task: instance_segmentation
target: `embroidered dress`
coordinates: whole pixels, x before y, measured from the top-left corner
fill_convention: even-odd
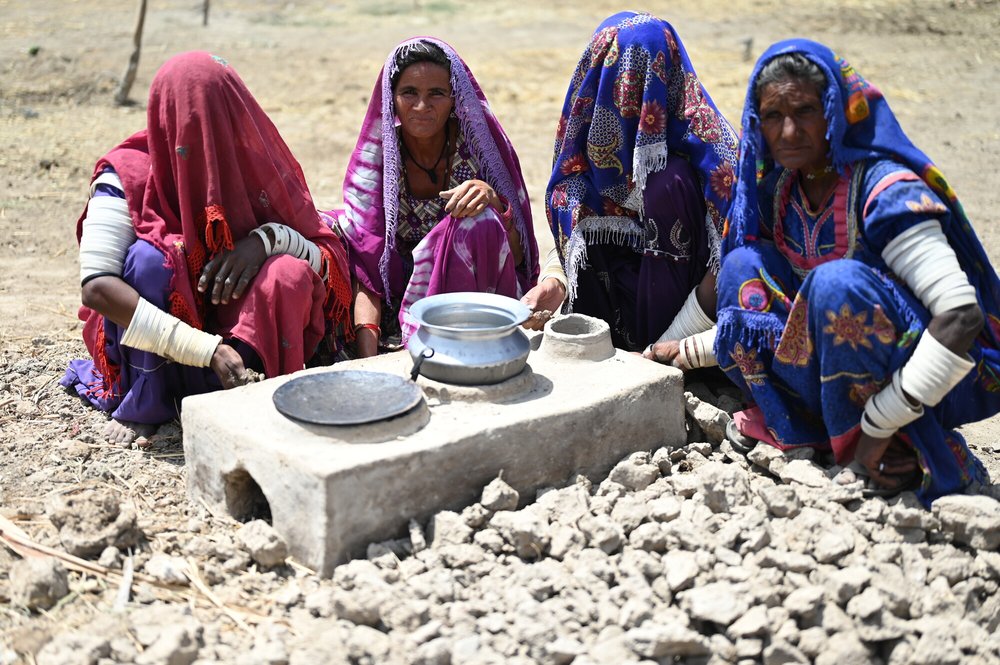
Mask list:
[[[819,210],[811,210],[799,187],[798,174],[780,168],[770,158],[759,132],[751,84],[743,122],[740,179],[731,216],[733,223],[718,281],[718,332],[715,349],[721,367],[759,408],[767,430],[762,437],[782,449],[803,446],[832,450],[839,463],[852,461],[865,404],[908,359],[932,316],[906,285],[889,270],[881,256],[887,244],[902,232],[925,220],[937,219],[977,294],[989,322],[969,353],[977,365],[935,408],[926,407],[924,415],[895,434],[915,451],[923,477],[917,494],[925,503],[985,478],[985,470],[954,428],[1000,412],[1000,385],[997,381],[1000,285],[955,195],[939,172],[905,137],[881,94],[824,46],[800,40],[775,45],[761,58],[750,80],[754,82],[763,64],[780,53],[798,51],[821,67],[830,83],[824,95],[833,163],[841,178]],[[757,159],[764,164],[763,177],[756,186]]]
[[[96,192],[125,198],[137,239],[127,253],[121,277],[146,300],[196,328],[219,334],[239,351],[247,364],[274,376],[302,369],[330,325],[345,322],[351,301],[345,248],[316,212],[300,168],[277,131],[234,70],[222,59],[199,51],[173,57],[158,72],[151,86],[147,127],[105,155],[95,166],[94,178],[111,169],[118,174],[124,190]],[[120,345],[124,329],[84,306],[79,315],[85,323],[83,335],[92,359],[72,361],[62,383],[116,419],[156,425],[177,415],[182,397],[222,387],[210,369],[179,366],[155,355]],[[216,306],[195,287],[205,263],[268,221],[288,225],[319,246],[328,278],[325,282],[305,261],[284,254],[268,258],[240,299]],[[77,225],[79,239],[86,211]]]
[[[736,162],[736,136],[701,84],[677,34],[669,24],[648,14],[623,12],[606,19],[596,30],[572,77],[556,133],[553,167],[546,193],[546,212],[569,282],[569,309],[604,319],[609,323],[616,346],[637,351],[662,335],[706,270],[718,268],[720,240]]]
[[[401,168],[398,183],[398,190],[401,194],[399,204],[399,220],[397,231],[397,242],[401,253],[412,254],[412,248],[421,240],[448,214],[444,209],[446,201],[439,197],[420,199],[412,195],[406,183],[406,173]],[[455,187],[468,180],[478,178],[480,170],[464,136],[459,132],[457,136],[456,146],[447,166],[448,180],[440,189],[445,190]]]
[[[351,267],[355,280],[383,300],[383,339],[390,330],[388,316],[399,324],[404,342],[415,329],[407,308],[420,298],[438,293],[465,291],[486,291],[519,298],[538,281],[539,263],[528,198],[517,156],[470,70],[450,46],[436,39],[422,37],[401,43],[389,55],[377,81],[344,182],[344,210],[332,211],[350,248]],[[506,211],[489,208],[476,216],[457,219],[443,212],[444,200],[417,201],[406,190],[391,84],[397,53],[420,40],[438,45],[450,61],[452,92],[460,137],[453,157],[449,187],[474,177],[486,181],[509,206]],[[501,216],[507,213],[520,236],[524,262],[515,267]]]

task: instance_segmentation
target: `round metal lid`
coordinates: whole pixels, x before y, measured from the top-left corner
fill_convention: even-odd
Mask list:
[[[307,423],[322,425],[356,425],[380,421],[404,414],[417,406],[423,399],[422,389],[416,384],[400,376],[388,373],[356,370],[345,370],[312,374],[292,379],[277,389],[273,395],[273,402],[277,410],[287,417]]]

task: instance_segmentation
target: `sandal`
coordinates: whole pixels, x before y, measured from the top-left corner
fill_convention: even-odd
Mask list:
[[[743,434],[739,429],[735,420],[730,420],[726,428],[726,437],[734,450],[744,455],[748,454],[757,444],[758,440]]]

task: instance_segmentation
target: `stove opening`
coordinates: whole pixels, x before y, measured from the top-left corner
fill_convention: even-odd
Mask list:
[[[249,473],[243,469],[236,469],[224,477],[224,486],[226,505],[228,511],[233,518],[241,522],[248,522],[258,518],[271,523],[272,517],[269,502],[260,487]]]

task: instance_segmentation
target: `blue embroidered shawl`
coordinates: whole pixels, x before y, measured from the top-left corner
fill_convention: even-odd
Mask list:
[[[664,168],[671,152],[684,156],[699,175],[708,211],[706,220],[713,268],[717,268],[725,213],[730,199],[736,161],[737,137],[703,87],[676,32],[669,23],[644,13],[622,12],[607,18],[596,30],[572,76],[557,130],[552,171],[546,192],[546,212],[554,236],[561,251],[573,295],[577,270],[586,255],[587,242],[611,243],[640,249],[645,231],[640,219],[647,176]]]

